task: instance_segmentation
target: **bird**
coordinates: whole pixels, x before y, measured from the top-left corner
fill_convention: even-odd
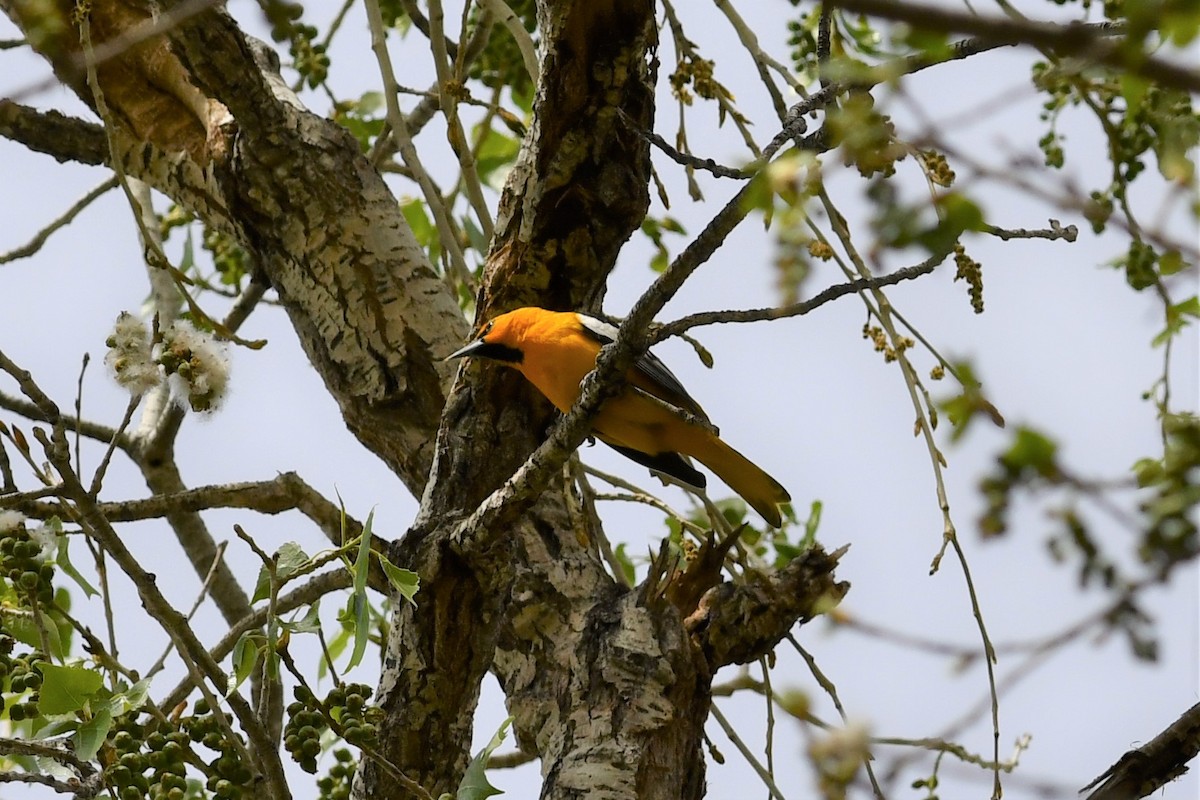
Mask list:
[[[718,476],[776,529],[783,524],[779,505],[790,502],[789,492],[776,480],[722,440],[699,404],[689,395],[675,375],[656,357],[647,351],[627,372],[625,387],[602,405],[592,422],[592,435],[634,461],[700,491],[706,486],[706,476],[690,464],[684,456],[694,458]],[[492,360],[521,372],[560,412],[567,413],[579,398],[583,378],[594,369],[601,348],[617,339],[616,326],[584,313],[552,311],[536,307],[521,307],[490,319],[470,343],[446,357],[446,361],[466,357]]]

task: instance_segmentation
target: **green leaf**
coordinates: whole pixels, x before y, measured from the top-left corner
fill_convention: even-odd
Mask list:
[[[40,610],[36,612],[36,619],[31,615],[12,616],[5,619],[4,624],[5,631],[19,641],[39,650],[42,646],[42,638],[40,628],[44,630],[51,652],[47,655],[60,660],[65,657],[66,653],[58,627],[52,619]]]
[[[69,555],[69,537],[62,531],[61,524],[57,517],[53,517],[47,523],[56,534],[57,546],[56,563],[61,570],[72,579],[89,598],[98,595],[97,590],[79,573],[70,560]]]
[[[751,179],[743,199],[743,207],[749,210],[758,210],[769,216],[773,214],[776,194],[773,190],[770,182],[762,171]]]
[[[1181,253],[1177,250],[1169,250],[1161,255],[1159,262],[1159,270],[1161,275],[1168,276],[1176,274],[1189,266],[1183,259]],[[1197,297],[1193,296],[1189,302],[1195,303]]]
[[[1193,295],[1192,297],[1168,307],[1166,314],[1166,326],[1152,339],[1152,346],[1157,347],[1164,344],[1191,324],[1189,317],[1194,318],[1200,317],[1200,297]]]
[[[181,258],[179,264],[179,271],[186,274],[193,269],[195,265],[193,236],[192,231],[192,226],[187,226],[186,233]]]
[[[1028,469],[1047,477],[1057,474],[1057,466],[1055,462],[1057,447],[1055,442],[1039,432],[1030,428],[1022,427],[1017,430],[1013,444],[1001,459],[1005,467],[1015,473]]]
[[[517,138],[497,131],[489,126],[478,150],[477,161],[477,171],[482,182],[498,190],[502,189],[510,166],[514,163],[520,147],[520,142]],[[479,132],[477,125],[474,132],[477,137]]]
[[[816,534],[820,523],[823,507],[823,503],[818,500],[814,500],[811,505],[810,510],[810,514],[805,523],[805,531],[799,545],[803,549],[807,549],[813,546],[816,541]]]
[[[107,708],[102,708],[94,715],[92,719],[81,726],[76,732],[74,738],[74,748],[75,754],[81,761],[91,761],[98,752],[112,726],[113,719],[112,715]]]
[[[369,604],[366,592],[366,587],[370,564],[373,517],[373,509],[365,523],[358,542],[358,551],[354,564],[349,567],[353,577],[353,589],[340,620],[352,631],[354,646],[346,669],[351,669],[359,664],[364,656],[370,633],[369,618]],[[342,537],[344,542],[346,537],[346,527],[344,505],[342,511]]]
[[[330,660],[336,662],[340,657],[350,642],[351,632],[349,627],[343,627],[328,643],[328,656]],[[318,677],[324,678],[328,670],[329,665],[323,657],[318,664]]]
[[[353,637],[354,646],[349,661],[344,669],[348,670],[352,669],[360,663],[364,655],[370,632],[369,619],[369,606],[365,594],[353,593],[348,599],[346,607],[341,617],[343,624],[347,625]]]
[[[463,215],[462,222],[463,229],[467,235],[467,239],[470,244],[471,248],[482,255],[486,255],[490,245],[490,241],[480,229],[475,220],[471,215]]]
[[[367,116],[375,113],[383,109],[385,102],[383,93],[378,91],[368,91],[363,93],[355,104],[354,109],[355,113],[361,116]]]
[[[99,670],[75,666],[60,666],[52,664],[42,664],[41,669],[43,680],[40,690],[39,710],[42,714],[49,715],[65,714],[82,709],[103,684],[103,677]]]
[[[715,502],[714,504],[728,523],[732,526],[736,526],[745,521],[747,514],[747,504],[739,497],[730,497]]]
[[[150,685],[150,679],[141,679],[134,684],[124,693],[125,701],[128,705],[128,710],[139,709],[145,704],[148,697],[148,692]]]
[[[231,654],[232,666],[232,671],[228,678],[226,696],[233,694],[237,689],[252,673],[259,658],[260,646],[263,642],[263,635],[253,631],[249,631],[241,635],[235,645]]]
[[[1138,459],[1132,467],[1134,473],[1139,487],[1144,488],[1154,485],[1160,481],[1165,474],[1161,461],[1149,458]]]
[[[620,543],[615,549],[614,556],[628,585],[632,586],[636,584],[636,570],[632,561],[626,551],[626,543]]]
[[[150,684],[150,679],[143,679],[130,686],[118,679],[116,691],[109,692],[107,688],[102,688],[91,702],[92,709],[97,712],[102,709],[114,717],[132,711],[136,711],[145,705]]]
[[[365,93],[349,107],[339,106],[340,110],[335,116],[336,121],[347,129],[358,141],[363,151],[369,150],[372,143],[382,132],[384,127],[384,118],[378,115],[384,104],[383,93],[371,91]]]
[[[503,793],[490,784],[487,779],[486,772],[487,763],[492,753],[505,739],[507,730],[514,718],[509,716],[502,724],[491,740],[470,762],[464,774],[456,794],[456,800],[484,800],[489,797]]]
[[[275,553],[277,564],[276,570],[281,583],[293,575],[308,567],[310,559],[303,549],[295,542],[286,542]]]
[[[321,627],[319,615],[319,599],[310,605],[302,618],[286,623],[285,627],[293,633],[315,633],[319,631]]]
[[[943,256],[950,253],[965,231],[980,231],[986,226],[982,210],[975,202],[957,192],[949,192],[938,197],[935,203],[940,212],[937,224],[917,235],[916,242],[924,247],[934,256]]]
[[[950,40],[949,35],[944,32],[918,28],[911,28],[902,36],[902,42],[913,49],[920,51],[933,60],[943,60],[951,57],[953,51]]]
[[[410,570],[398,567],[380,553],[375,553],[391,585],[398,591],[411,603],[415,606],[414,597],[419,588],[420,580],[418,574]]]
[[[440,253],[440,240],[436,229],[427,214],[425,205],[420,199],[408,197],[401,200],[400,209],[414,236],[419,244],[426,249],[432,262],[436,264]]]
[[[354,577],[353,590],[356,594],[365,594],[369,571],[371,548],[373,517],[373,510],[369,514],[364,526],[359,542],[358,552],[352,572]]]
[[[281,586],[290,577],[308,566],[310,559],[303,549],[296,542],[287,542],[278,549],[275,554],[276,565],[275,569],[277,581]],[[264,565],[260,570],[253,597],[252,603],[269,598],[271,589],[270,576],[270,570]]]

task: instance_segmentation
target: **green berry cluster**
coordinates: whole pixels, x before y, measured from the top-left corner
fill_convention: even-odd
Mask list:
[[[340,728],[337,732],[350,744],[358,746],[372,746],[377,740],[378,724],[383,712],[376,707],[366,705],[372,693],[371,688],[364,684],[345,684],[332,690],[325,701]]]
[[[152,771],[148,780],[150,784],[149,797],[153,800],[184,800],[187,788],[185,761],[191,753],[191,738],[186,730],[178,729],[170,723],[164,722],[146,737],[145,741],[148,751],[145,757],[148,765]]]
[[[310,88],[315,88],[324,82],[328,74],[330,62],[325,45],[316,41],[320,32],[314,27],[301,21],[305,10],[302,4],[285,0],[267,0],[263,8],[272,27],[271,36],[275,42],[288,41],[294,67]]]
[[[316,759],[321,749],[320,739],[322,732],[328,728],[325,716],[318,708],[318,702],[310,690],[303,686],[297,686],[294,690],[295,701],[286,708],[288,719],[284,731],[284,746],[294,759],[307,773],[316,774]]]
[[[6,577],[20,594],[31,600],[35,598],[42,603],[51,603],[53,598],[53,588],[54,564],[42,559],[41,546],[28,535],[24,522],[9,530],[0,539],[0,576]]]
[[[335,763],[330,769],[327,775],[318,780],[319,800],[349,800],[353,777],[357,767],[357,762],[348,748],[339,748],[333,751]]]
[[[229,286],[240,287],[243,277],[251,271],[250,256],[232,236],[213,227],[205,227],[202,243],[203,248],[212,255],[213,263],[222,283]]]
[[[206,787],[216,800],[240,800],[253,777],[251,770],[246,767],[217,717],[203,700],[197,704],[195,715],[182,718],[175,722],[165,721],[140,724],[134,712],[115,719],[109,739],[111,754],[107,760],[104,773],[106,782],[118,800],[184,800],[188,797],[187,764],[202,769],[208,776]],[[193,748],[195,742],[219,753],[216,758],[206,765]]]
[[[221,800],[241,800],[244,788],[249,786],[253,778],[252,770],[243,762],[237,745],[243,742],[240,734],[233,734],[239,738],[237,742],[230,741],[228,733],[232,721],[227,714],[223,726],[216,714],[212,713],[207,701],[201,700],[196,703],[194,715],[183,720],[182,724],[195,741],[218,753],[217,757],[208,763],[210,773],[205,787]]]
[[[13,695],[8,701],[8,711],[10,719],[14,722],[38,718],[39,691],[43,680],[39,667],[45,657],[37,650],[23,655],[13,656],[15,640],[6,635],[0,635],[0,685],[7,681],[7,691]],[[5,700],[0,696],[0,709],[5,708]],[[26,697],[21,697],[26,691],[30,692]]]
[[[314,775],[317,771],[316,760],[321,751],[320,739],[323,732],[330,729],[348,743],[358,746],[372,746],[376,740],[379,720],[382,713],[378,708],[367,705],[372,689],[364,684],[343,684],[333,688],[322,703],[306,686],[297,686],[294,690],[295,701],[287,707],[288,719],[284,732],[285,747],[302,769]]]
[[[145,775],[150,766],[149,758],[142,750],[146,732],[132,713],[116,718],[109,739],[112,751],[104,770],[105,782],[119,800],[140,800],[150,794],[150,779]]]

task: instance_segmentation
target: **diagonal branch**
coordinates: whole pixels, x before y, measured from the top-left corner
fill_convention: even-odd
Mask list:
[[[829,0],[828,6],[906,23],[917,29],[970,34],[997,45],[1013,45],[1024,44],[1079,58],[1144,77],[1160,84],[1190,92],[1200,92],[1200,72],[1129,46],[1126,38],[1112,39],[1111,26],[1104,28],[1077,23],[1060,24],[1019,18],[988,16],[954,10],[944,7],[911,2],[897,3],[890,0]]]
[[[1080,792],[1095,788],[1085,800],[1132,800],[1148,796],[1166,784],[1187,772],[1187,763],[1200,754],[1200,702],[1187,710],[1174,722],[1143,746],[1126,752],[1117,762]]]

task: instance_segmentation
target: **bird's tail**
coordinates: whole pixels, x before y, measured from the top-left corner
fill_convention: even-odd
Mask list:
[[[697,459],[711,470],[739,495],[772,526],[778,528],[782,522],[778,504],[790,502],[790,495],[784,487],[759,467],[715,435],[709,434],[699,443],[693,443],[688,454]]]

